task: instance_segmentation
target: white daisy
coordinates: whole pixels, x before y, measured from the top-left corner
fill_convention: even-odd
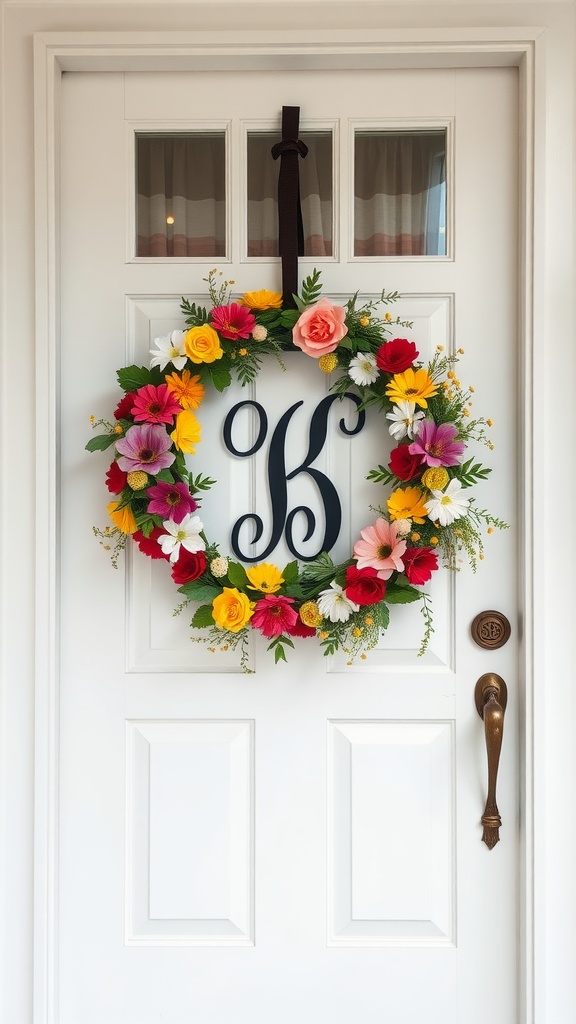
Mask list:
[[[448,526],[457,519],[465,515],[470,503],[469,499],[459,496],[462,489],[461,482],[453,478],[444,491],[438,490],[432,490],[433,497],[425,504],[428,516],[432,521],[437,522],[442,526]]]
[[[174,563],[178,559],[181,547],[192,553],[205,550],[205,543],[200,534],[203,529],[203,524],[199,516],[188,513],[179,524],[169,519],[163,522],[163,528],[166,532],[157,539],[164,554],[170,556],[170,561]]]
[[[151,359],[150,366],[153,367],[158,366],[163,371],[170,361],[177,370],[181,370],[186,366],[187,357],[184,346],[184,341],[187,331],[175,330],[165,336],[156,338],[154,342],[158,350],[150,350]]]
[[[388,431],[396,440],[400,440],[407,435],[412,440],[418,429],[418,421],[425,417],[425,413],[422,411],[415,412],[415,403],[402,401],[393,406],[392,412],[386,414],[386,418],[392,421]]]
[[[374,355],[370,353],[361,353],[351,360],[349,366],[349,376],[356,385],[362,386],[366,386],[374,382],[378,377],[380,372],[376,364],[376,360]]]
[[[343,622],[347,621],[351,614],[359,610],[359,605],[347,598],[342,588],[334,580],[328,589],[321,592],[317,600],[318,608],[322,616],[333,622]]]

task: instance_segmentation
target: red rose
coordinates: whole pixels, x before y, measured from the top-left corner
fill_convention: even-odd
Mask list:
[[[117,461],[114,461],[110,466],[106,474],[106,485],[109,491],[113,494],[119,495],[126,485],[127,479],[127,473],[120,469]]]
[[[126,393],[117,406],[114,412],[114,416],[117,420],[131,418],[131,410],[136,397],[135,393]]]
[[[389,466],[392,473],[399,479],[405,482],[410,480],[421,471],[423,467],[422,458],[419,454],[411,454],[409,450],[410,445],[404,444],[392,450],[390,456]]]
[[[404,564],[404,572],[410,584],[417,585],[421,585],[429,581],[433,571],[438,570],[438,562],[437,555],[430,547],[420,548],[408,547],[402,556]]]
[[[375,568],[369,567],[359,568],[354,564],[346,569],[346,580],[344,590],[347,598],[361,606],[378,603],[384,597],[386,590],[386,582],[379,577]]]
[[[169,556],[164,554],[158,542],[158,537],[166,532],[161,527],[155,526],[147,538],[141,531],[136,531],[132,536],[141,551],[148,556],[154,559],[158,559],[162,558],[168,560]]]
[[[171,571],[174,582],[179,586],[197,579],[202,575],[206,568],[206,556],[204,551],[200,551],[192,553],[182,549],[179,557],[172,567]]]
[[[380,370],[393,374],[401,373],[412,366],[419,354],[414,343],[405,339],[397,338],[384,343],[379,349],[376,355],[376,363]]]

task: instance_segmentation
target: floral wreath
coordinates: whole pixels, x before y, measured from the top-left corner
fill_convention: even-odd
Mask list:
[[[114,498],[106,507],[114,526],[94,530],[116,565],[129,536],[149,558],[166,560],[183,601],[175,612],[197,603],[190,626],[209,631],[210,650],[241,647],[241,666],[247,671],[249,633],[254,629],[268,639],[276,661],[286,660],[286,647],[294,647],[294,638],[318,637],[325,656],[341,649],[352,659],[374,647],[389,623],[391,605],[420,601],[425,626],[419,654],[424,652],[433,631],[430,599],[423,589],[440,565],[457,570],[460,552],[465,552],[474,571],[483,554],[483,534],[508,525],[477,506],[467,492],[477,481],[485,479],[491,470],[464,454],[471,439],[494,448],[485,431],[493,421],[471,416],[473,387],[464,388],[456,374],[457,355],[446,354],[440,344],[428,366],[420,364],[415,343],[393,334],[412,325],[377,309],[400,298],[395,291],[358,305],[358,293],[340,307],[321,295],[320,273],[315,270],[304,282],[293,309],[282,308],[282,295],[266,290],[245,293],[238,301],[231,301],[231,281],[217,282],[222,275],[213,269],[205,280],[212,305],[209,311],[182,298],[181,308],[187,327],[155,340],[149,368],[134,365],[118,370],[117,379],[124,393],[114,412],[114,422],[91,419],[92,426],[104,428],[85,445],[90,452],[114,448],[114,458],[106,474],[106,486]],[[296,559],[282,568],[265,561],[248,568],[225,554],[207,536],[201,516],[201,495],[217,482],[187,468],[185,456],[194,453],[202,432],[196,413],[208,387],[223,392],[235,376],[242,386],[256,379],[264,357],[297,349],[313,359],[322,372],[336,375],[330,390],[341,397],[351,389],[359,398],[359,409],[375,406],[382,411],[396,443],[387,466],[373,468],[367,478],[392,490],[385,502],[374,509],[377,517],[362,530],[348,561],[335,565],[327,551],[300,565]]]

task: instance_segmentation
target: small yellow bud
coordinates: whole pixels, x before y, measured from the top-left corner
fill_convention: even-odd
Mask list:
[[[362,629],[356,626],[353,630],[353,635],[356,637],[360,637],[362,634]]]
[[[413,532],[411,535],[411,540],[415,542],[419,541],[420,539],[420,534],[416,533],[418,532]]]
[[[93,415],[91,415],[89,419],[89,422],[92,424],[96,423],[95,422],[95,416]]]
[[[245,356],[248,354],[246,348],[240,348],[239,351],[240,356]]]
[[[456,376],[455,372],[451,370],[452,371],[448,371],[447,376],[450,380],[455,380]]]
[[[113,432],[116,434],[121,434],[123,433],[123,429],[121,425],[117,424],[114,428]]]
[[[370,626],[373,625],[374,621],[373,617],[371,616],[366,616],[365,621],[366,625]]]
[[[465,351],[463,348],[460,348],[457,350],[459,354],[463,355]]]
[[[436,536],[432,536],[430,539],[430,543],[435,546],[438,542],[438,538]]]
[[[325,631],[321,631],[318,635],[321,640],[323,640],[327,638],[329,634]]]
[[[475,393],[475,388],[472,386],[470,386],[469,389],[471,393]]]
[[[390,313],[388,312],[387,311],[383,319],[387,322],[391,322],[392,321],[392,317]]]
[[[441,352],[444,351],[444,346],[439,344],[439,345],[436,346],[437,350],[437,351]]]
[[[365,653],[362,653],[360,656],[362,660],[366,660],[367,656]]]
[[[492,527],[488,527],[487,532],[488,534],[492,534],[494,532]]]
[[[321,356],[318,361],[318,366],[324,373],[329,374],[338,366],[338,356],[334,353],[328,353],[328,354]]]
[[[361,317],[360,322],[361,326],[366,327],[369,325],[370,321],[370,317],[367,315]]]
[[[486,424],[490,427],[494,426],[493,425],[493,423],[492,419],[488,418],[486,421]]]
[[[469,409],[465,408],[463,408],[462,412],[464,416],[470,416]]]

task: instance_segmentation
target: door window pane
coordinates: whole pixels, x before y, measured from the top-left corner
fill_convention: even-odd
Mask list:
[[[136,136],[137,154],[136,164],[137,184],[137,228],[136,255],[146,257],[213,257],[226,255],[225,136],[223,131],[172,136],[163,134],[140,134]]]
[[[446,134],[445,130],[416,132],[358,131],[355,135],[355,208],[354,255],[359,256],[446,256]]]
[[[249,132],[247,137],[248,257],[278,256],[278,217],[277,198],[278,176],[281,157],[274,161],[270,150],[279,140],[278,133],[258,132]],[[308,156],[299,159],[301,204],[304,232],[304,256],[331,256],[333,251],[332,240],[332,194],[332,132],[302,132],[298,136],[308,147]]]

